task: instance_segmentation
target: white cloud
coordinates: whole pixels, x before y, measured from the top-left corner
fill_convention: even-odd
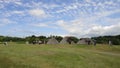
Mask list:
[[[113,14],[114,16],[114,13],[120,12],[119,7],[118,9],[119,4],[117,4],[117,1],[111,1],[113,0],[108,1],[104,0],[105,1],[99,1],[85,0],[83,2],[78,0],[75,0],[77,1],[72,3],[66,4],[64,3],[60,5],[61,4],[54,3],[56,2],[46,3],[41,1],[37,2],[33,0],[32,0],[28,2],[24,2],[24,3],[20,0],[0,0],[0,9],[5,8],[5,10],[2,10],[0,13],[2,19],[0,19],[0,25],[14,24],[12,23],[15,22],[5,18],[9,18],[11,17],[18,20],[19,18],[20,17],[22,18],[23,17],[26,19],[22,20],[24,22],[37,22],[39,23],[33,23],[29,25],[36,27],[54,28],[62,29],[67,31],[69,33],[67,34],[62,34],[65,35],[74,35],[83,37],[87,36],[88,37],[101,35],[116,34],[120,34],[120,32],[116,30],[118,29],[119,31],[120,23],[120,18],[115,19],[107,17],[108,16]],[[57,21],[57,27],[53,22],[51,23],[47,23],[49,20],[49,22],[57,20],[60,19],[62,20]],[[10,8],[13,8],[13,10],[9,9],[9,7],[6,7],[10,4],[14,5],[11,7],[10,5]],[[52,15],[55,17],[47,17]],[[13,16],[19,16],[19,17],[16,18]],[[71,20],[69,21],[63,21],[65,20]],[[44,19],[39,19],[41,18],[46,18]],[[25,16],[21,16],[21,15],[25,15]],[[33,16],[35,17],[33,20]],[[32,15],[29,17],[27,16]],[[44,22],[39,22],[41,21],[43,21]],[[19,9],[21,10],[18,10]],[[116,10],[117,9],[119,10]],[[31,20],[28,20],[29,19]]]
[[[91,2],[91,0],[84,0],[87,2]]]
[[[13,11],[5,11],[1,13],[0,13],[3,18],[5,17],[5,18],[15,15],[24,16],[26,11],[21,11],[15,10]]]
[[[113,14],[119,12],[120,10],[115,10],[113,11],[108,11],[100,12],[92,16],[88,17],[81,17],[75,20],[70,21],[66,21],[62,20],[57,21],[57,25],[60,26],[61,29],[66,30],[69,34],[78,36],[79,37],[90,37],[94,36],[107,35],[115,35],[120,34],[120,18],[112,18],[112,19],[108,17],[108,16]]]
[[[48,24],[42,23],[35,23],[33,24],[29,24],[36,27],[48,27]]]
[[[119,32],[120,28],[120,23],[116,24],[107,26],[103,26],[97,25],[99,26],[94,26],[90,29],[89,30],[89,34],[92,34],[93,36],[100,35],[115,35],[120,34],[120,30]]]
[[[0,9],[4,8],[4,5],[2,4],[0,4]]]
[[[41,8],[52,9],[58,7],[60,7],[60,5],[56,4],[52,3],[54,4],[40,2],[31,1],[31,2],[26,3],[23,5],[24,7],[35,8]]]
[[[15,3],[16,2],[20,2],[22,0],[1,0],[0,2],[3,3],[11,3],[11,2]]]
[[[17,22],[9,20],[10,19],[4,18],[2,19],[0,19],[0,26],[8,25],[9,24],[16,24]]]
[[[104,26],[96,24],[91,24],[93,23],[89,24],[84,22],[84,23],[80,21],[81,20],[75,21],[69,22],[69,23],[62,20],[60,20],[59,22],[58,20],[58,25],[63,29],[69,32],[69,34],[74,35],[81,37],[90,37],[94,36],[107,35],[115,35],[120,34],[120,30],[119,32],[120,28],[120,23],[118,23],[114,25]]]
[[[65,5],[63,3],[63,6],[62,4],[60,8],[62,8],[57,10],[53,13],[64,13],[62,12],[67,13],[65,12],[69,13],[70,16],[70,14],[74,15],[74,13],[72,12],[77,11],[77,13],[76,15],[79,14],[77,15],[81,14],[79,15],[83,14],[83,16],[86,15],[94,14],[98,12],[103,12],[107,10],[108,9],[113,9],[118,8],[119,4],[118,4],[114,1],[104,1],[100,2],[102,1],[96,1],[98,2],[90,0],[85,0],[85,2],[80,2],[77,0],[75,1],[77,2],[67,5],[69,4]]]
[[[24,11],[19,11],[15,10],[17,11],[11,11],[12,14],[24,14]]]
[[[22,2],[18,1],[14,2],[16,5],[23,5]]]
[[[39,28],[43,27],[47,28],[58,29],[57,25],[52,22],[42,22],[38,23],[34,23],[28,24],[28,25],[36,27],[41,27]]]
[[[39,17],[44,18],[42,17],[47,17],[47,15],[44,10],[40,9],[31,9],[33,10],[29,10],[29,14],[33,16]]]

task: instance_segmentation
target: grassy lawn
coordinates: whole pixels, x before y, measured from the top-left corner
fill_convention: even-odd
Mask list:
[[[81,45],[31,45],[21,44],[17,44],[13,43],[15,44],[10,44],[6,46],[1,44],[0,45],[0,68],[120,68],[120,46],[116,46],[100,45],[95,46]]]

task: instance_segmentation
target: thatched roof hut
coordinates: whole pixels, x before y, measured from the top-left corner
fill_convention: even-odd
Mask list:
[[[60,42],[60,44],[69,44],[68,39],[70,37],[64,37]]]
[[[88,38],[82,38],[76,43],[79,44],[88,44],[89,45],[93,43],[92,39]]]
[[[48,40],[47,44],[59,44],[59,42],[54,38],[52,38]]]

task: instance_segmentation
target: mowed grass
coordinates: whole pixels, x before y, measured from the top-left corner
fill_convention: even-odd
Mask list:
[[[33,45],[27,44],[29,45],[24,44],[20,44],[10,43],[10,44],[6,46],[2,44],[0,44],[0,68],[120,68],[120,46],[114,46],[102,45],[92,46],[84,45]]]

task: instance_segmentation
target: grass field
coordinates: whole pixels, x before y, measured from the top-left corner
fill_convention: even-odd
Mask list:
[[[100,45],[95,46],[79,45],[35,45],[17,44],[13,43],[6,46],[2,44],[0,44],[0,68],[120,68],[120,46],[116,46]]]

